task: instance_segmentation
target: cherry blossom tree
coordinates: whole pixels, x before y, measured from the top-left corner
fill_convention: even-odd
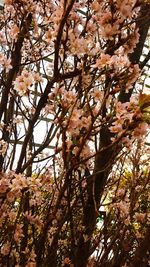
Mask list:
[[[150,108],[150,100],[149,91],[145,89],[142,77],[146,77],[148,73],[146,67],[150,58],[150,53],[144,50],[144,46],[148,40],[150,21],[150,6],[149,1],[130,0],[37,0],[5,0],[0,16],[0,168],[0,266],[17,267],[57,267],[61,266],[88,267],[147,267],[149,263],[149,238],[150,234],[149,221],[149,182],[150,174],[149,164],[150,160],[149,145],[145,138],[148,132]]]

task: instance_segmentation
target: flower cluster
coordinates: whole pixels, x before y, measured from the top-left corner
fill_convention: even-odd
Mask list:
[[[3,53],[0,53],[0,71],[4,69],[4,71],[5,69],[7,73],[12,67],[11,64],[11,59],[7,58]]]
[[[14,89],[22,96],[28,94],[29,94],[29,92],[31,88],[35,82],[41,82],[42,80],[42,79],[39,74],[40,73],[34,73],[30,72],[27,70],[23,70],[20,76],[18,76],[14,82]]]

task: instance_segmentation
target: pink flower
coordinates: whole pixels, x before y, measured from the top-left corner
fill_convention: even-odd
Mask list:
[[[81,120],[81,124],[82,126],[80,127],[83,127],[87,129],[90,127],[91,123],[91,117],[89,116],[87,117],[82,117]]]
[[[109,24],[105,24],[100,30],[100,34],[101,34],[103,38],[110,39],[111,39],[114,37],[112,36],[118,33],[118,25],[112,25],[108,23]]]
[[[71,140],[67,140],[66,142],[67,146],[67,151],[69,151],[71,146],[72,146],[73,142]]]
[[[103,53],[101,53],[101,55],[99,59],[97,59],[96,64],[92,66],[95,67],[102,68],[106,66],[107,65],[109,65],[111,57],[110,55]]]
[[[9,215],[9,218],[11,222],[15,222],[17,215],[17,213],[13,211],[10,211],[8,215]]]
[[[98,88],[94,88],[92,93],[91,94],[94,98],[94,99],[96,102],[103,99],[104,95],[104,92],[100,91]]]
[[[113,121],[113,126],[109,127],[109,128],[112,133],[117,133],[122,132],[123,128],[122,127],[124,120],[120,118],[118,118],[114,123]]]
[[[90,146],[86,144],[83,148],[81,152],[81,157],[84,159],[88,158],[91,154],[92,156],[92,152]]]
[[[125,192],[125,189],[122,188],[118,190],[117,195],[118,196],[122,197],[120,196],[124,196]]]
[[[17,36],[20,30],[19,29],[17,25],[13,25],[11,28],[10,34],[12,39],[16,39]]]
[[[76,148],[75,146],[72,153],[76,156],[78,153],[79,149],[76,145]]]
[[[123,129],[122,130],[122,125],[120,124],[116,124],[116,125],[109,127],[110,131],[113,133],[118,133],[122,131]]]
[[[94,0],[91,4],[91,8],[95,11],[96,11],[96,12],[100,10],[100,3],[99,5],[98,1]]]
[[[7,178],[2,178],[0,181],[0,193],[5,193],[9,187],[9,182]]]
[[[4,0],[4,3],[7,5],[12,5],[13,1],[14,0]]]
[[[6,70],[7,73],[12,67],[11,64],[11,60],[6,58],[4,58],[4,60],[3,65]]]
[[[139,137],[146,134],[148,130],[148,124],[145,122],[141,122],[135,129],[133,133],[134,137]]]
[[[134,216],[137,221],[141,223],[143,223],[145,221],[146,215],[145,213],[135,213],[135,216]]]
[[[26,94],[29,90],[29,88],[33,85],[34,81],[34,74],[31,73],[26,70],[23,70],[20,76],[17,77],[13,84],[14,84],[14,89],[20,93],[20,95],[22,95]]]
[[[123,0],[122,1],[120,0],[117,1],[117,6],[121,15],[121,18],[124,19],[128,17],[131,17],[132,15],[132,9],[136,1],[134,0],[133,1]]]
[[[69,258],[68,257],[64,259],[62,263],[62,266],[65,266],[66,264],[70,266],[71,262]]]
[[[142,234],[138,231],[137,230],[136,235],[137,239],[141,239],[142,238]]]
[[[106,13],[102,14],[102,18],[101,16],[100,22],[102,25],[108,23],[110,20],[111,22],[112,16],[111,12],[104,12]]]
[[[120,212],[120,216],[123,218],[128,216],[129,212],[129,203],[128,203],[124,201],[120,201],[120,202],[116,204],[116,205]]]
[[[15,200],[15,196],[14,192],[9,191],[7,194],[7,199],[9,202],[13,202]]]
[[[7,73],[12,67],[11,64],[11,59],[9,59],[2,53],[0,53],[0,70],[1,68],[1,67],[5,69]]]
[[[47,30],[44,36],[44,38],[46,42],[50,42],[52,39],[52,32],[50,28],[48,31]]]
[[[15,233],[14,236],[14,240],[18,243],[20,243],[21,239],[24,235],[23,234],[23,230],[22,229],[23,225],[21,225],[17,224],[16,227]]]
[[[1,248],[1,254],[5,256],[7,256],[9,254],[10,248],[10,242],[7,241]]]
[[[37,266],[35,262],[31,262],[31,261],[27,263],[28,264],[24,266],[26,267],[36,267]]]

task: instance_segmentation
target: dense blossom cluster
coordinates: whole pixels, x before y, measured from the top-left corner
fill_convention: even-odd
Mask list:
[[[145,41],[148,34],[150,7],[147,2],[135,0],[79,0],[5,0],[3,9],[0,14],[0,149],[0,266],[21,267],[58,267],[62,266],[81,267],[116,267],[125,267],[147,266],[149,259],[148,243],[149,229],[149,179],[150,171],[148,163],[150,158],[147,146],[143,141],[148,132],[150,100],[149,91],[145,93],[140,81],[143,67],[140,58]],[[149,54],[145,58],[144,65],[148,60]]]

